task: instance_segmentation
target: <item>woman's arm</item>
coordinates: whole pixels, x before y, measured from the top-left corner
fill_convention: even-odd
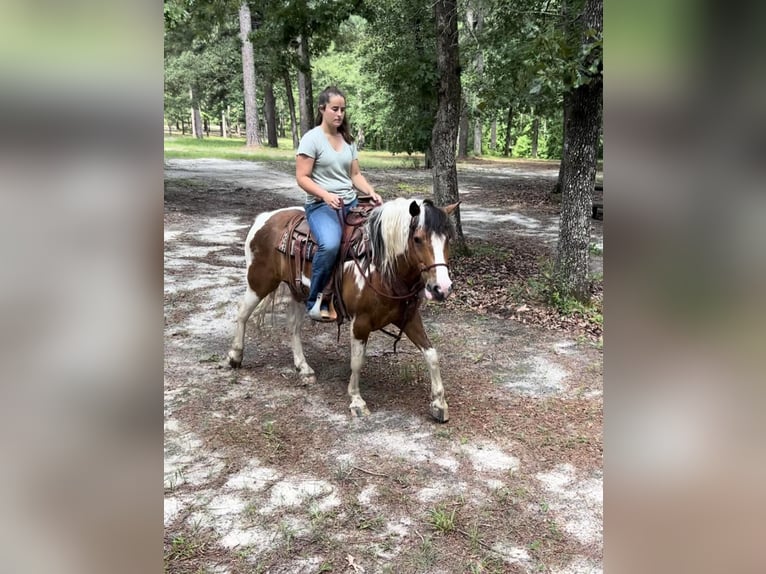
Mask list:
[[[378,204],[382,203],[382,198],[377,194],[361,172],[359,166],[358,159],[353,159],[351,166],[350,178],[354,187],[361,192],[370,196],[374,203]]]
[[[314,164],[314,158],[302,154],[296,155],[296,180],[299,186],[307,193],[318,198],[323,201],[334,209],[340,209],[344,202],[338,194],[328,192],[314,182],[311,176]]]

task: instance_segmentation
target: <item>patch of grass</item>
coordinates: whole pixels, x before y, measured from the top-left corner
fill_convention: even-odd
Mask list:
[[[595,244],[589,244],[589,248],[588,249],[591,254],[600,256],[603,255],[603,248]]]
[[[340,461],[337,465],[334,472],[334,477],[336,481],[342,484],[344,483],[353,482],[350,477],[353,470],[353,466],[350,462],[346,461]]]
[[[476,242],[471,244],[471,257],[486,257],[506,259],[511,258],[511,253],[506,249],[500,246],[487,242]]]
[[[453,531],[456,526],[455,517],[456,513],[456,509],[454,508],[450,511],[446,509],[443,505],[429,510],[429,523],[435,530],[443,534],[447,534]]]
[[[430,537],[424,537],[420,545],[417,549],[413,556],[417,572],[425,572],[435,563],[437,556],[437,552],[432,542]]]
[[[486,556],[471,562],[467,567],[465,571],[471,574],[491,574],[504,572],[504,566],[502,560],[494,556]]]
[[[170,537],[166,535],[163,555],[164,563],[164,571],[169,572],[204,571],[202,563],[210,553],[215,551],[214,539],[211,531],[202,528],[197,526]]]
[[[529,277],[524,285],[512,287],[512,294],[516,297],[525,295],[534,300],[543,301],[555,309],[562,315],[568,316],[578,314],[588,321],[603,327],[603,315],[598,301],[588,304],[583,303],[571,296],[561,293],[556,284],[553,271],[553,262],[545,259],[540,266],[541,270],[539,276]]]
[[[278,434],[275,427],[275,421],[271,420],[267,420],[262,425],[262,433],[268,444],[272,455],[276,455],[283,447],[283,443]]]
[[[377,516],[371,517],[364,516],[360,518],[357,522],[357,530],[379,530],[383,525],[385,521],[382,516],[378,515]]]
[[[284,522],[281,522],[278,529],[279,533],[285,544],[285,549],[288,554],[291,554],[293,542],[295,538],[295,532],[290,525]]]
[[[174,471],[172,475],[164,479],[164,489],[166,493],[170,493],[175,491],[179,484],[181,484],[185,481],[182,471],[179,469]]]
[[[245,507],[243,513],[250,523],[253,524],[257,522],[260,522],[263,517],[259,512],[260,507],[261,505],[257,502],[249,502]]]
[[[513,494],[511,490],[507,487],[501,487],[493,490],[492,493],[493,497],[497,500],[497,502],[504,505],[509,504],[513,502]]]
[[[295,159],[295,152],[290,138],[279,138],[278,143],[278,148],[263,146],[256,148],[247,148],[245,137],[224,138],[212,135],[199,140],[191,136],[176,135],[172,136],[165,135],[164,140],[164,155],[165,159],[184,158],[214,158],[234,160],[263,161],[276,162],[290,166],[294,165]],[[386,151],[365,151],[359,152],[360,166],[364,169],[374,168],[389,169],[418,169],[423,160],[423,154],[413,154],[407,157],[399,156]]]
[[[414,195],[421,196],[427,196],[431,195],[431,189],[424,185],[419,185],[415,186],[408,183],[403,182],[395,183],[395,193],[399,196],[410,196]]]
[[[478,526],[474,521],[468,528],[467,533],[469,541],[471,546],[471,550],[475,553],[479,553],[481,546],[481,540]]]

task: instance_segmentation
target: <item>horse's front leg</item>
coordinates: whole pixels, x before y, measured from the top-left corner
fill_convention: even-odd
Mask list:
[[[355,333],[354,325],[355,321],[352,321],[350,332],[351,348],[351,374],[348,389],[348,393],[351,399],[350,408],[352,416],[357,417],[369,415],[369,410],[366,405],[360,394],[359,387],[359,383],[361,370],[364,363],[369,332],[363,333]]]
[[[291,335],[292,348],[295,368],[298,371],[302,381],[306,384],[312,384],[316,382],[316,378],[314,370],[307,362],[304,355],[300,333],[302,323],[302,319],[305,312],[305,304],[291,299],[287,306],[287,319]]]
[[[447,422],[449,418],[448,406],[444,394],[444,389],[439,366],[437,350],[432,345],[425,331],[419,311],[417,311],[414,315],[406,324],[404,330],[405,333],[415,346],[421,350],[428,366],[431,380],[431,395],[430,414],[439,422]]]

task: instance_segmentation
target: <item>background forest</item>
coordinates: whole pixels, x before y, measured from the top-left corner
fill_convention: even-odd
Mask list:
[[[249,23],[254,59],[258,143],[276,148],[279,137],[294,141],[309,127],[314,94],[334,83],[347,93],[353,130],[366,149],[428,154],[437,100],[436,44],[431,2],[395,0],[301,0],[248,2],[249,22],[242,22],[242,5],[234,1],[166,0],[165,5],[165,133],[244,137],[246,120],[241,32]],[[563,140],[563,93],[579,80],[582,46],[568,41],[564,24],[567,5],[559,0],[464,0],[457,3],[462,96],[457,157],[488,155],[560,159]]]

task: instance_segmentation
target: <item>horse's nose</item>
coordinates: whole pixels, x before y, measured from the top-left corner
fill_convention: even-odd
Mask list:
[[[447,286],[446,290],[442,289],[440,285],[436,284],[431,287],[431,291],[435,299],[439,301],[443,301],[450,294],[452,289],[451,285]]]

